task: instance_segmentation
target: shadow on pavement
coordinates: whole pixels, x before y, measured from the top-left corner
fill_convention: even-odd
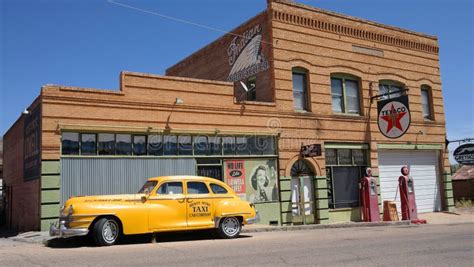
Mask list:
[[[198,231],[172,232],[155,234],[155,243],[164,243],[175,242],[192,241],[209,240],[220,239],[214,231],[204,230]],[[58,238],[49,240],[46,244],[47,247],[58,249],[63,249],[85,247],[94,247],[96,246],[91,235],[82,237]],[[141,235],[136,235],[122,236],[118,243],[114,246],[145,244],[153,244],[153,234],[143,234]],[[249,235],[240,235],[240,238],[249,238]]]
[[[12,237],[18,235],[18,232],[13,230],[0,228],[0,238],[5,238]]]

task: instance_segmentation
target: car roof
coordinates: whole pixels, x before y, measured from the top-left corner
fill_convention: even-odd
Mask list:
[[[206,177],[202,176],[184,175],[177,175],[175,176],[162,176],[149,178],[148,181],[156,181],[161,180],[159,181],[172,180],[201,180],[216,182],[216,181],[221,182],[223,182],[215,178]]]

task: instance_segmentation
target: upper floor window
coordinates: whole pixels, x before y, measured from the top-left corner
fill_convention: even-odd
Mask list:
[[[257,100],[256,91],[256,76],[250,76],[245,83],[247,87],[248,91],[246,95],[246,100],[249,101],[255,101]]]
[[[301,68],[292,68],[293,94],[294,110],[304,111],[308,111],[308,96],[307,75],[307,71]]]
[[[359,84],[359,80],[356,76],[342,75],[331,75],[331,84],[332,104],[332,108],[333,112],[338,113],[356,114],[360,114]]]
[[[379,95],[385,95],[379,98],[382,99],[389,99],[398,97],[402,95],[402,90],[404,89],[404,85],[398,82],[393,81],[389,80],[382,80],[380,81],[379,82]],[[386,95],[383,94],[388,94]]]
[[[431,91],[429,86],[423,85],[421,87],[421,101],[423,114],[423,118],[428,120],[432,120],[433,119],[432,114],[432,106],[430,94]]]

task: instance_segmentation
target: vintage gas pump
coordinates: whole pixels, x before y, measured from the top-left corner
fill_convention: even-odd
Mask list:
[[[399,186],[401,206],[402,220],[417,220],[418,218],[416,203],[415,198],[414,185],[413,178],[409,176],[409,170],[407,166],[403,166],[401,169],[402,176],[399,177]]]
[[[366,170],[366,175],[361,180],[360,193],[361,201],[362,217],[363,221],[368,222],[379,222],[380,220],[378,201],[377,187],[376,180],[372,175],[372,171],[369,167]]]

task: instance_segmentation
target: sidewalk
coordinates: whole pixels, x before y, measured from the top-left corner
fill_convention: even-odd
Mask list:
[[[394,222],[379,222],[375,223],[359,222],[350,222],[326,224],[297,225],[287,226],[272,226],[260,224],[250,225],[243,226],[242,233],[268,232],[275,231],[286,231],[309,230],[317,229],[340,228],[372,227],[395,226],[408,225],[412,224],[408,221],[396,221]],[[418,218],[427,220],[427,225],[446,224],[455,224],[474,223],[474,210],[468,210],[454,213],[448,212],[436,212],[419,214]],[[53,238],[49,236],[49,232],[26,232],[8,238],[9,240],[32,243],[46,243]]]

